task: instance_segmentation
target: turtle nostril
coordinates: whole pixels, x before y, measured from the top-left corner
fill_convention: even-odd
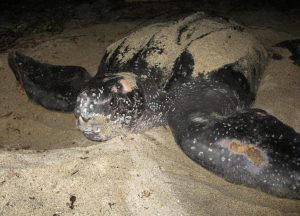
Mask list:
[[[85,122],[89,121],[91,118],[89,117],[80,116],[79,118],[80,118]]]

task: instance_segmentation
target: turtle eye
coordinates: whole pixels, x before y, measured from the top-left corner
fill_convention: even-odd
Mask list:
[[[118,107],[118,103],[117,98],[113,96],[110,101],[109,104],[109,105],[112,109],[116,109]]]
[[[122,86],[118,81],[116,84],[116,88],[119,90],[122,90]]]

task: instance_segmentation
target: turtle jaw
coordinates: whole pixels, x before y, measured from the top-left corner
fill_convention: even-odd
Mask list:
[[[79,129],[86,138],[90,140],[95,141],[101,142],[109,140],[119,135],[121,135],[123,130],[124,130],[121,126],[117,124],[113,124],[106,116],[102,115],[97,115],[93,118],[88,120],[84,120],[81,116],[76,117],[77,121],[76,122]]]
[[[102,135],[101,132],[101,124],[95,125],[96,124],[91,125],[80,116],[78,118],[77,116],[76,122],[77,126],[84,136],[88,139],[92,141],[96,141],[101,142],[111,139],[111,137]]]

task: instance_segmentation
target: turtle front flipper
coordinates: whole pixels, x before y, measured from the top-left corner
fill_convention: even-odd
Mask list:
[[[178,125],[178,118],[170,121],[170,125],[177,142],[183,150],[190,158],[209,170],[231,182],[241,184],[259,189],[265,192],[281,197],[296,199],[300,199],[300,134],[274,117],[264,111],[257,109],[249,109],[230,114],[232,115],[225,117],[218,117],[213,115],[205,118],[203,116],[197,117],[197,113],[182,117],[183,121],[190,123],[183,125]]]
[[[17,80],[22,86],[30,99],[48,109],[65,112],[73,112],[75,105],[77,96],[85,83],[92,78],[90,75],[84,68],[77,66],[60,66],[41,63],[33,59],[18,52],[13,52],[8,54],[8,62]]]

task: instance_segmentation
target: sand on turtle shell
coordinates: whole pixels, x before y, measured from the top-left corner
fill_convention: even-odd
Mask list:
[[[159,22],[145,27],[133,32],[129,35],[110,45],[107,49],[108,56],[105,60],[107,64],[112,61],[118,62],[121,65],[126,64],[134,59],[134,56],[140,53],[143,57],[143,61],[150,67],[162,72],[162,76],[159,83],[163,87],[172,76],[172,72],[176,62],[179,58],[178,53],[188,52],[192,55],[194,59],[198,59],[194,63],[191,73],[194,78],[201,74],[208,75],[209,73],[229,64],[239,61],[239,66],[247,79],[251,81],[257,81],[261,76],[261,72],[265,64],[267,57],[267,53],[260,43],[241,25],[230,19],[228,21],[221,18],[212,17],[203,12],[198,12],[172,22]],[[258,86],[258,82],[250,83],[251,91],[256,91]],[[255,72],[257,70],[256,77],[252,77],[253,65],[256,65]]]
[[[0,215],[300,215],[300,202],[295,200],[280,199],[252,189],[229,183],[202,168],[185,156],[175,143],[169,129],[163,127],[151,130],[142,134],[119,137],[103,143],[91,142],[84,138],[76,128],[73,115],[48,111],[30,102],[16,82],[6,62],[7,54],[0,54],[0,144],[2,148],[0,152]],[[22,49],[23,52],[42,61],[54,64],[81,65],[94,74],[106,47],[113,41],[119,39],[138,24],[133,22],[117,22],[106,24],[99,24],[86,28],[64,31],[61,35],[48,37],[46,42],[40,43],[37,47]],[[285,49],[273,48],[273,50],[282,55],[283,59],[279,61],[271,59],[258,91],[255,107],[263,108],[300,132],[300,75],[299,68],[287,57],[291,54]],[[260,23],[253,21],[251,16],[238,15],[235,19],[241,18],[246,25],[248,17],[250,29],[267,47],[282,40],[299,37],[300,33],[279,32],[274,23],[269,28],[259,28]],[[262,18],[267,19],[262,12]]]

